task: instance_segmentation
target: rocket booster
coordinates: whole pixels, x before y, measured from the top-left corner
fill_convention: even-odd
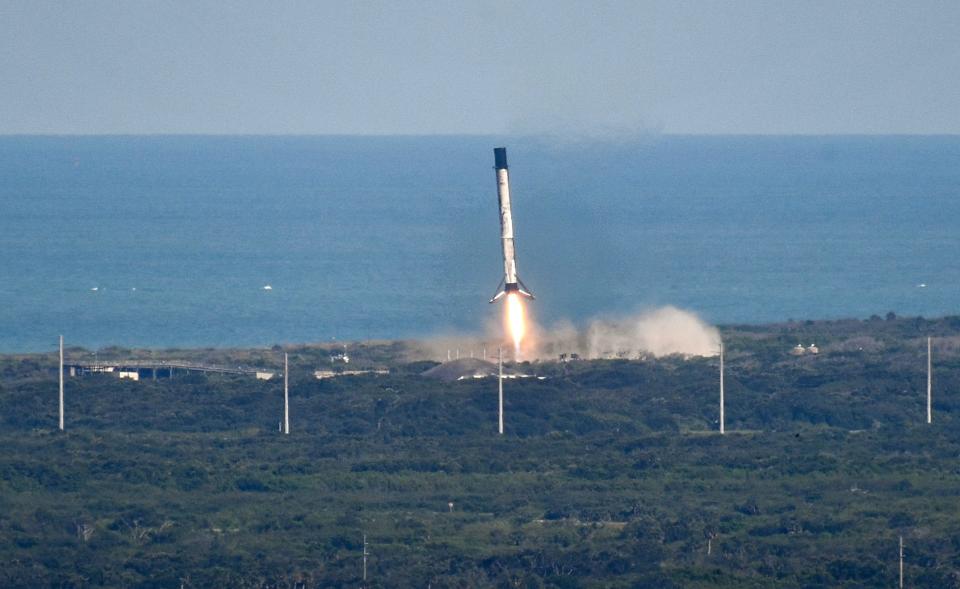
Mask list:
[[[506,148],[500,147],[494,149],[496,178],[500,213],[501,235],[504,269],[504,274],[496,294],[489,302],[493,303],[510,292],[517,292],[525,297],[533,299],[533,296],[518,277],[515,253],[514,238],[509,183],[509,176],[506,153]]]

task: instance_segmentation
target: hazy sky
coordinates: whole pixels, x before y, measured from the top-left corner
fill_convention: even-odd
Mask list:
[[[723,1],[481,1],[283,2],[0,0],[0,133],[276,133],[339,134],[519,133],[626,134],[646,130],[678,133],[960,133],[960,1]]]

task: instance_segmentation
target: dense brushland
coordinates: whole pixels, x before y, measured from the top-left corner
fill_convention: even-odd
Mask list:
[[[542,362],[523,368],[549,378],[507,382],[507,434],[496,435],[496,381],[485,380],[446,383],[419,376],[432,362],[411,362],[411,346],[395,342],[353,346],[351,365],[391,366],[391,375],[315,380],[311,370],[330,367],[326,348],[291,347],[292,434],[280,435],[281,384],[244,377],[186,375],[170,380],[131,382],[98,375],[67,380],[67,432],[56,432],[56,382],[53,355],[0,357],[0,585],[4,587],[322,587],[361,587],[363,534],[368,535],[370,587],[890,587],[897,582],[897,536],[904,535],[907,586],[960,587],[960,337],[960,319],[882,319],[727,327],[727,436],[717,435],[717,358]],[[154,352],[155,356],[251,364],[276,363],[277,351]],[[935,423],[925,424],[926,336],[935,337]],[[816,342],[820,355],[791,356],[792,346]],[[106,350],[100,354],[135,355],[141,352]]]

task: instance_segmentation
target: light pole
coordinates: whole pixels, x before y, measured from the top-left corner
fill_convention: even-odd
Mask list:
[[[64,342],[63,337],[61,334],[59,337],[59,430],[63,432],[65,428],[64,409]]]
[[[720,434],[725,434],[725,404],[724,393],[725,395],[724,386],[724,347],[721,340],[720,347],[720,410],[719,408],[720,415],[719,422]]]

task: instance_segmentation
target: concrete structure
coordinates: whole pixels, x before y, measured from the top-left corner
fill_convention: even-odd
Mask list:
[[[227,367],[175,361],[165,362],[130,360],[104,361],[100,360],[96,362],[76,362],[63,366],[71,377],[104,373],[134,380],[172,378],[179,372],[192,372],[243,375],[253,376],[262,380],[268,380],[276,376],[276,372],[266,368]]]
[[[373,369],[369,370],[346,370],[342,371],[322,370],[318,370],[314,372],[314,377],[320,380],[345,376],[353,376],[370,374],[383,375],[389,374],[389,370],[385,369]]]

